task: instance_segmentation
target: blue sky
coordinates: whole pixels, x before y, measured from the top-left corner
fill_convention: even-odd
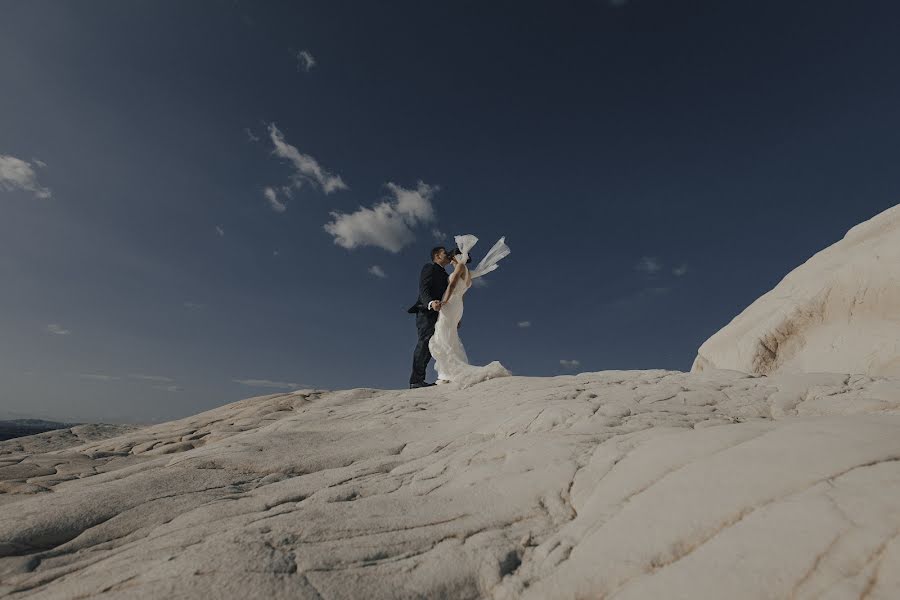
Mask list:
[[[481,237],[474,260],[503,234],[513,252],[483,286],[468,293],[462,335],[474,363],[499,359],[516,374],[541,376],[602,369],[689,368],[698,346],[794,267],[900,199],[900,72],[900,10],[892,2],[667,2],[660,0],[541,2],[60,2],[1,0],[0,40],[0,415],[149,423],[191,414],[237,399],[301,386],[401,388],[408,378],[416,327],[405,309],[415,299],[417,275],[433,244],[467,232]]]

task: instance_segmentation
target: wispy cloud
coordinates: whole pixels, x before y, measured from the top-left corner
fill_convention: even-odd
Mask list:
[[[532,324],[531,321],[520,321],[517,323],[517,327],[522,328],[530,328]]]
[[[385,278],[386,274],[381,267],[377,265],[372,265],[368,270],[369,273],[379,278]]]
[[[308,72],[317,64],[315,59],[311,53],[305,49],[297,52],[295,56],[297,63],[297,70],[300,71]]]
[[[140,374],[129,374],[126,378],[152,384],[153,389],[171,392],[182,391],[183,388],[175,384],[173,379],[164,376]],[[80,378],[93,381],[106,382],[118,381],[123,379],[123,377],[98,373],[80,373],[76,375]]]
[[[688,271],[688,267],[685,263],[679,266],[672,269],[672,274],[678,277],[685,275]]]
[[[242,385],[250,387],[276,388],[279,389],[294,389],[308,387],[298,383],[278,381],[276,381],[265,379],[234,379],[233,381]]]
[[[253,142],[259,142],[260,138],[254,134],[250,128],[249,127],[244,129],[245,132],[248,138],[248,141]]]
[[[153,387],[157,389],[168,392],[179,392],[184,389],[177,385],[158,385]]]
[[[199,303],[187,301],[183,303],[184,307],[191,310],[200,310],[206,308],[206,304]]]
[[[156,375],[136,374],[130,374],[129,377],[133,379],[152,382],[161,383],[170,383],[174,381],[173,379],[168,377]]]
[[[480,288],[487,288],[490,284],[489,280],[483,276],[482,277],[474,278],[472,280],[473,287]]]
[[[435,241],[442,242],[447,239],[447,235],[443,232],[436,228],[431,229],[431,233]]]
[[[54,323],[46,325],[46,330],[50,333],[58,335],[67,335],[72,334],[70,330],[64,328],[58,324]]]
[[[263,192],[265,197],[268,201],[271,207],[275,212],[282,213],[286,211],[286,205],[279,200],[277,193],[274,188],[270,187],[266,187]]]
[[[38,183],[36,174],[30,163],[10,155],[0,155],[0,188],[8,191],[17,190],[23,190],[33,193],[35,197],[43,199],[52,197],[51,190]],[[40,161],[35,162],[40,167],[46,167],[46,164]]]
[[[103,374],[78,374],[78,378],[79,377],[83,379],[108,382],[109,381],[119,380],[119,377]]]
[[[651,275],[656,273],[661,270],[662,266],[658,259],[655,257],[644,256],[636,266],[636,269],[641,272]]]
[[[380,247],[390,252],[396,253],[416,239],[412,228],[422,223],[428,223],[434,220],[434,209],[432,205],[432,197],[440,188],[419,181],[415,189],[407,189],[393,183],[387,183],[386,186],[393,197],[382,201],[369,208],[363,207],[352,213],[331,212],[333,220],[324,226],[325,230],[333,236],[336,244],[348,249],[364,246]]]
[[[571,359],[573,360],[560,359],[559,362],[562,367],[566,369],[573,369],[578,368],[581,364],[579,360]]]
[[[44,162],[38,159],[34,158],[32,158],[32,163],[40,168],[46,168],[47,164]]]
[[[286,141],[282,133],[275,124],[271,123],[268,129],[269,134],[274,147],[273,153],[277,156],[286,160],[292,165],[294,172],[291,177],[293,187],[299,187],[305,182],[309,182],[319,187],[327,194],[349,188],[339,175],[334,175],[325,170],[314,157],[300,152],[297,148]]]
[[[215,228],[216,233],[222,238],[225,234],[224,228],[220,225],[216,225]]]

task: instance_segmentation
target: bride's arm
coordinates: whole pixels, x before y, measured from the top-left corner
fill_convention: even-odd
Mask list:
[[[443,304],[447,302],[451,296],[456,285],[459,279],[460,272],[457,268],[450,276],[448,282],[448,286],[445,292],[441,301]]]

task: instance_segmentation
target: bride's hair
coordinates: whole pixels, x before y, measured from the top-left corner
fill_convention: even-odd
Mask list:
[[[451,259],[452,258],[463,253],[462,252],[459,248],[455,248],[449,252],[448,255]],[[468,256],[466,263],[467,264],[471,262],[472,258],[471,256]]]

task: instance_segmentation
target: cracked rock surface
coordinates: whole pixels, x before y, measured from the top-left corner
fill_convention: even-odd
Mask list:
[[[242,400],[195,416],[73,446],[0,448],[0,596],[11,598],[496,598],[900,598],[900,379],[830,374],[756,377],[730,371],[708,370],[698,374],[664,371],[609,371],[554,378],[507,377],[459,391],[450,385],[414,390],[301,391]]]

